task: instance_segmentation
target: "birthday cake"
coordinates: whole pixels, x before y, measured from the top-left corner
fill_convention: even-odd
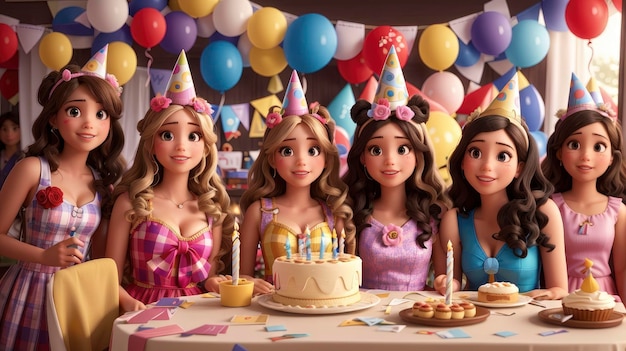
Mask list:
[[[332,253],[325,253],[323,258],[319,258],[319,253],[312,253],[310,260],[295,253],[289,260],[285,255],[278,258],[273,262],[273,279],[275,290],[273,297],[274,301],[283,305],[309,307],[326,307],[347,306],[358,302],[362,299],[359,290],[362,280],[362,260],[357,256],[343,253],[334,259]]]
[[[519,291],[518,287],[514,284],[509,282],[494,282],[492,283],[488,283],[481,285],[478,289],[478,293],[477,297],[478,301],[488,303],[514,303],[518,301],[519,295]]]
[[[599,285],[591,273],[591,267],[594,263],[587,258],[584,263],[586,276],[582,283],[581,288],[572,292],[562,299],[562,304],[565,315],[573,315],[573,320],[592,321],[606,321],[611,315],[615,306],[615,299],[605,291],[600,291]]]

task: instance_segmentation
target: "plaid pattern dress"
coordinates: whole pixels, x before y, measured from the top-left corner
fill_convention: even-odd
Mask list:
[[[49,342],[47,328],[45,299],[46,295],[46,286],[52,274],[61,268],[59,267],[45,266],[40,264],[20,261],[9,269],[0,282],[0,313],[2,317],[0,333],[0,347],[7,350],[49,350]],[[80,249],[84,254],[88,250],[91,237],[100,223],[101,216],[100,209],[100,197],[97,193],[94,199],[81,207],[77,207],[65,201],[57,207],[46,209],[39,205],[35,196],[25,211],[26,225],[24,236],[24,241],[34,246],[46,249],[69,237],[70,227],[75,227],[77,237],[85,243],[85,247]],[[41,157],[41,175],[37,192],[51,185],[49,163]]]
[[[164,297],[175,297],[195,295],[203,291],[196,285],[208,278],[211,266],[209,259],[213,248],[212,219],[208,218],[208,226],[189,237],[184,237],[165,222],[152,217],[148,217],[134,226],[130,234],[130,258],[133,281],[125,287],[128,293],[134,298],[146,304],[153,303]]]

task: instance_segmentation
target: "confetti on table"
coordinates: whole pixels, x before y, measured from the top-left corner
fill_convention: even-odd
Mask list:
[[[377,331],[388,332],[393,332],[398,333],[403,330],[406,326],[407,325],[381,325],[376,329]]]
[[[506,337],[510,337],[516,335],[517,335],[517,333],[509,331],[503,331],[495,333],[494,334],[494,335],[506,338]]]
[[[567,332],[567,330],[563,329],[559,330],[554,330],[546,331],[539,333],[539,335],[544,336],[549,336]]]
[[[180,335],[184,337],[194,335],[205,335],[216,336],[219,334],[225,334],[228,329],[228,325],[214,325],[206,324],[196,328],[186,331]]]
[[[266,331],[270,332],[281,331],[285,331],[288,329],[283,325],[273,325],[271,326],[267,326],[265,327]]]
[[[240,315],[235,315],[231,320],[232,323],[239,324],[266,324],[269,318],[269,315],[265,314],[261,314],[261,315],[254,316]]]
[[[452,329],[436,332],[436,334],[440,337],[445,339],[454,338],[470,338],[470,335],[466,333],[461,329],[456,328],[458,329]]]
[[[268,338],[273,342],[277,341],[289,339],[300,338],[309,336],[309,334],[302,333],[300,334],[287,334],[280,336]]]
[[[424,335],[432,335],[436,333],[437,332],[425,330],[419,330],[415,333],[417,334]]]

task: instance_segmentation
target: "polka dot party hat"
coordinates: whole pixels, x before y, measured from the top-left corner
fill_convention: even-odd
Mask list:
[[[188,61],[184,50],[182,50],[172,71],[172,73],[166,88],[165,96],[171,99],[173,104],[184,105],[192,105],[192,103],[196,97],[196,93]]]
[[[282,107],[284,116],[295,115],[303,115],[309,112],[307,103],[306,99],[297,71],[293,69],[286,91],[283,101]]]
[[[391,46],[383,67],[380,77],[374,100],[375,103],[381,99],[386,99],[389,103],[389,109],[394,112],[398,106],[406,106],[409,99],[408,92],[399,59],[394,46]]]

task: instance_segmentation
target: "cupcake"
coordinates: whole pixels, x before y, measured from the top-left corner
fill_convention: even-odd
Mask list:
[[[456,319],[454,320],[463,319],[465,316],[465,309],[457,303],[453,303],[450,307],[451,313],[451,319]]]
[[[425,303],[421,301],[417,301],[419,302],[415,302],[412,307],[412,312],[413,316],[418,316],[418,312],[420,307],[424,305],[425,305]]]
[[[562,299],[563,311],[565,315],[572,315],[574,320],[587,321],[604,321],[609,319],[615,307],[615,299],[605,291],[600,291],[599,286],[592,274],[591,269],[593,263],[590,259],[585,259],[583,273],[586,273],[586,276],[582,283],[581,288],[572,292]]]
[[[460,306],[464,308],[464,318],[470,318],[475,317],[476,313],[476,308],[474,304],[468,301],[463,301],[459,303]]]
[[[424,304],[420,306],[417,312],[417,316],[423,318],[433,318],[434,314],[434,310],[432,306],[430,304],[424,303]]]
[[[436,306],[434,314],[434,318],[437,319],[442,319],[444,320],[451,319],[452,315],[452,312],[450,308],[446,305],[442,303],[441,303]]]

